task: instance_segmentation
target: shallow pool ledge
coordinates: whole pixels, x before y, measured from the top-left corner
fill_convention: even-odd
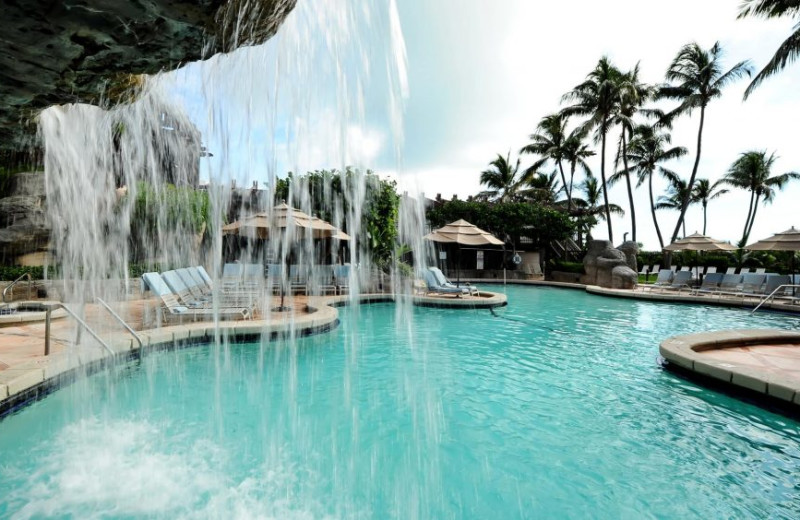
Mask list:
[[[185,322],[137,332],[146,350],[173,348],[177,345],[209,342],[221,337],[237,342],[279,338],[289,336],[298,337],[330,331],[338,325],[338,307],[356,302],[363,304],[396,301],[396,296],[392,294],[364,294],[354,298],[343,296],[313,297],[308,300],[309,313],[286,313],[285,318],[273,313],[269,319],[213,322],[207,321]],[[93,372],[104,368],[109,361],[125,360],[138,355],[139,345],[128,333],[116,333],[104,338],[115,355],[113,356],[100,346],[82,348],[79,353],[61,352],[45,357],[38,357],[19,365],[0,371],[0,417],[19,407],[36,400],[62,385],[67,384],[80,374]],[[417,296],[409,297],[414,305],[449,308],[489,308],[507,305],[507,298],[505,294],[481,291],[480,295],[457,298],[450,296]]]
[[[800,332],[766,329],[738,329],[676,336],[667,339],[660,344],[659,351],[669,368],[737,389],[800,407]]]

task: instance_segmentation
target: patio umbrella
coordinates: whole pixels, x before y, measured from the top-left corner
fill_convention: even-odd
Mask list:
[[[696,232],[665,247],[664,250],[669,251],[736,251],[738,248],[728,243],[700,234]],[[696,277],[699,277],[696,269]]]
[[[793,251],[791,259],[792,283],[794,283],[795,267],[795,257],[794,252],[800,251],[800,230],[796,230],[793,226],[788,230],[776,234],[766,239],[756,242],[745,247],[745,249],[763,251]]]
[[[222,227],[223,234],[253,236],[264,239],[274,235],[278,232],[284,233],[291,228],[298,237],[310,236],[315,239],[332,237],[342,232],[326,221],[309,215],[284,203],[273,208],[272,212],[264,212],[253,215]]]
[[[664,250],[671,251],[681,251],[685,250],[694,251],[734,251],[738,248],[726,242],[720,241],[698,233],[695,233],[682,239],[676,241],[664,248]]]
[[[460,250],[461,246],[477,246],[494,245],[503,246],[504,242],[487,232],[462,219],[460,219],[434,231],[422,238],[439,243],[454,243],[458,245],[459,259],[460,261]],[[460,264],[458,267],[458,281],[460,281]]]
[[[350,236],[329,223],[317,217],[313,217],[295,208],[288,206],[285,202],[273,208],[271,212],[264,212],[253,215],[227,225],[222,228],[223,233],[227,235],[236,235],[264,239],[277,237],[281,239],[280,244],[282,248],[289,242],[305,238],[319,239],[332,238],[343,240],[350,240]],[[279,310],[285,310],[284,303],[284,284],[282,280],[281,285],[281,301]]]

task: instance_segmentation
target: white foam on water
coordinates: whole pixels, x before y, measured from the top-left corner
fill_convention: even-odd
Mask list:
[[[166,425],[157,426],[145,421],[102,421],[96,417],[72,423],[57,433],[54,439],[43,442],[34,452],[37,458],[36,471],[23,477],[26,481],[6,497],[15,518],[35,518],[57,516],[84,518],[131,516],[150,516],[166,518],[284,518],[307,519],[325,517],[322,505],[313,498],[319,481],[312,472],[300,469],[279,454],[272,460],[257,465],[238,481],[231,478],[232,464],[225,448],[208,439],[174,439],[165,436]]]

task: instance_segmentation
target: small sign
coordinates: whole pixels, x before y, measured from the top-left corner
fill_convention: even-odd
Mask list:
[[[444,251],[440,251],[439,254],[439,259],[442,260],[446,260],[447,256],[447,253]]]
[[[477,251],[476,258],[476,269],[479,270],[483,270],[484,268],[484,252],[482,251]]]

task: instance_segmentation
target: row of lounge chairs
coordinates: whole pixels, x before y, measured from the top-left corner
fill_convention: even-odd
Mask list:
[[[154,272],[142,274],[142,281],[145,289],[149,289],[160,298],[163,305],[164,316],[190,317],[195,320],[219,317],[219,319],[251,319],[253,314],[253,307],[251,295],[244,293],[224,293],[219,295],[216,301],[213,297],[213,282],[208,274],[202,266],[171,270],[161,274]]]
[[[233,291],[266,289],[270,294],[281,294],[281,283],[285,284],[284,291],[289,294],[319,295],[334,294],[348,294],[350,289],[350,265],[290,265],[287,273],[285,266],[281,264],[250,264],[230,263],[224,265],[221,281],[223,290]]]
[[[691,286],[691,274],[687,271],[679,271],[674,273],[670,270],[660,270],[656,281],[651,287],[670,290],[687,291],[694,295],[708,295],[742,297],[752,296],[761,297],[770,295],[782,286],[795,285],[800,284],[800,275],[785,275],[752,273],[738,274],[730,274],[716,273],[706,274],[700,286],[695,288]],[[787,287],[775,294],[776,298],[794,301],[800,300],[792,287]]]
[[[679,272],[690,272],[693,274],[707,275],[717,273],[717,268],[713,266],[706,267],[702,266],[684,266],[679,268],[676,266],[672,266],[670,270],[674,273]],[[755,269],[745,268],[738,269],[735,267],[729,267],[724,274],[747,274],[751,273],[760,274],[766,274],[766,268],[753,268]],[[647,276],[651,274],[660,272],[660,264],[654,264],[651,269],[650,266],[644,265],[639,272],[639,274]]]

